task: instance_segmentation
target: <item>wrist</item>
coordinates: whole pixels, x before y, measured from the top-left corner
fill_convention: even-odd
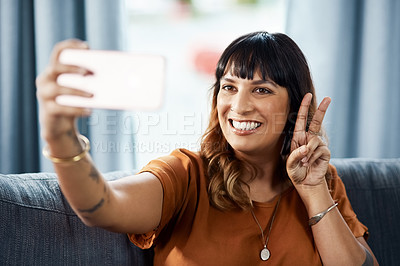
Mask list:
[[[75,130],[70,130],[56,137],[49,138],[46,140],[47,144],[45,148],[48,152],[51,157],[66,158],[72,157],[79,154],[85,150],[86,144],[79,136],[79,132]]]
[[[86,156],[90,149],[90,143],[88,139],[84,136],[83,135],[79,135],[79,140],[84,143],[84,148],[82,152],[74,156],[61,158],[60,157],[56,157],[50,154],[48,146],[45,146],[42,151],[43,155],[54,163],[72,163],[77,162],[84,158]]]
[[[305,206],[310,217],[315,215],[328,208],[335,203],[330,193],[326,180],[315,186],[298,185],[296,188]]]
[[[75,134],[76,136],[79,135],[77,128],[76,122],[74,118],[64,117],[57,117],[53,116],[49,117],[41,115],[40,119],[41,131],[41,136],[43,140],[50,144],[54,142],[54,143],[62,141],[67,135],[71,135]]]

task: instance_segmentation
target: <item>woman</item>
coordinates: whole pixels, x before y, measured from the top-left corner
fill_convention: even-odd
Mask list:
[[[152,161],[137,174],[116,181],[106,182],[93,164],[88,153],[88,140],[78,134],[75,124],[76,117],[90,115],[90,110],[61,106],[54,101],[58,95],[67,94],[91,97],[89,93],[59,86],[55,80],[62,73],[90,74],[90,70],[60,64],[57,57],[64,48],[89,49],[84,43],[77,41],[62,42],[55,47],[48,68],[37,80],[42,136],[47,141],[46,154],[54,163],[61,187],[70,204],[85,224],[128,234],[132,242],[143,248],[155,247],[154,264],[159,265],[255,265],[268,263],[275,265],[370,265],[378,264],[365,240],[367,228],[358,221],[346,196],[344,187],[333,166],[329,165],[330,152],[321,134],[321,124],[331,99],[325,97],[317,109],[314,90],[306,59],[296,44],[287,35],[256,32],[240,37],[228,46],[222,55],[217,66],[210,121],[198,153],[182,149],[173,151],[170,155]]]

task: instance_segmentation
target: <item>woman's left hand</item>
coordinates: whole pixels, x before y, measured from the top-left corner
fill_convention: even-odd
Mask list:
[[[314,187],[324,182],[326,173],[328,169],[330,157],[330,152],[320,133],[322,122],[327,109],[331,101],[329,97],[324,98],[320,104],[314,115],[307,131],[307,119],[310,105],[312,98],[312,94],[308,93],[304,97],[300,106],[291,143],[291,151],[287,161],[287,173],[295,186],[299,185],[311,187]]]

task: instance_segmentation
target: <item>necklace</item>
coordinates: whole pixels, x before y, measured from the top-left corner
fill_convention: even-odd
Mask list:
[[[265,261],[269,259],[271,254],[267,247],[267,246],[272,228],[273,223],[278,209],[281,198],[281,194],[280,194],[276,205],[269,225],[267,238],[264,237],[264,233],[262,228],[252,208],[251,211],[251,212],[255,221],[257,224],[261,232],[262,240],[266,239],[264,244],[263,242],[263,246],[264,246],[260,253],[260,256],[261,260]]]

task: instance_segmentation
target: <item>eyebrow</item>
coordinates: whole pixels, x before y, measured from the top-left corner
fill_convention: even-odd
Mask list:
[[[270,84],[272,85],[276,87],[277,87],[277,84],[274,82],[270,80],[253,80],[252,79],[251,84],[254,85]],[[227,81],[228,82],[235,83],[236,81],[234,79],[228,78],[223,77],[223,78],[220,79]]]

